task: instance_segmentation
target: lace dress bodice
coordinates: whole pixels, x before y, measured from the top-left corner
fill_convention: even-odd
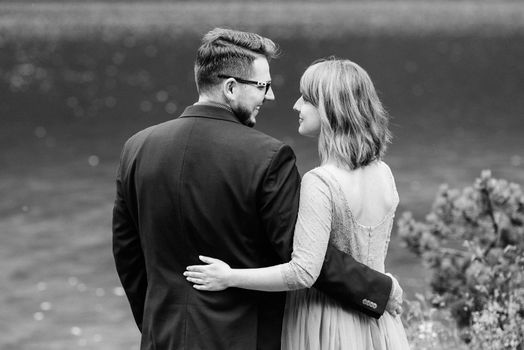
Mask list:
[[[332,218],[332,229],[330,237],[330,242],[340,250],[352,255],[356,260],[380,272],[385,273],[385,259],[391,235],[391,232],[394,221],[394,215],[399,201],[397,192],[392,177],[392,185],[394,190],[395,200],[395,204],[386,215],[378,224],[371,226],[363,225],[359,223],[352,213],[347,200],[341,187],[337,179],[325,169],[319,168],[317,171],[325,174],[322,181],[329,181],[328,185],[331,190],[332,201],[332,210],[334,214]]]
[[[400,317],[385,312],[378,320],[355,311],[345,309],[337,302],[311,287],[320,273],[328,244],[332,244],[340,250],[350,254],[358,261],[380,272],[384,272],[384,264],[395,213],[399,201],[392,174],[386,163],[378,162],[372,166],[382,167],[374,173],[381,175],[377,178],[368,176],[371,172],[364,170],[360,173],[349,173],[327,166],[316,168],[304,175],[301,190],[299,213],[295,230],[292,259],[289,263],[281,265],[281,272],[289,288],[298,290],[288,292],[284,314],[281,344],[283,350],[343,350],[347,349],[362,350],[409,350],[410,348]],[[364,225],[358,221],[351,208],[359,215],[363,223],[376,221],[375,225]]]
[[[384,264],[394,220],[394,214],[399,201],[393,177],[389,169],[385,163],[379,163],[387,168],[390,176],[394,197],[393,206],[381,221],[377,225],[369,226],[360,224],[354,216],[346,198],[338,177],[326,166],[316,168],[304,175],[301,191],[299,214],[295,231],[292,260],[288,263],[282,265],[282,274],[290,289],[297,289],[311,286],[319,275],[329,242],[340,250],[352,255],[356,260],[380,272],[385,272]]]

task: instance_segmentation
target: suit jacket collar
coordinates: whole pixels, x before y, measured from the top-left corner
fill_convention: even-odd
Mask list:
[[[224,107],[217,104],[199,103],[187,107],[179,118],[194,117],[198,117],[214,119],[223,120],[241,124],[240,122],[233,112]]]

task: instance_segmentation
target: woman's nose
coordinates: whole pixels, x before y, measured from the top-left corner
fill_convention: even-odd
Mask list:
[[[295,103],[293,107],[294,110],[298,112],[300,112],[301,107],[302,103],[302,97],[300,97]]]

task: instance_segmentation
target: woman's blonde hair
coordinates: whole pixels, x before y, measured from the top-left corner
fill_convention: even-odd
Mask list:
[[[388,116],[378,97],[371,79],[364,69],[350,60],[330,58],[313,63],[303,74],[300,83],[300,89],[304,99],[319,109],[321,120],[321,127],[318,146],[320,158],[322,163],[332,160],[341,166],[353,169],[365,166],[383,156],[391,137],[388,127]]]

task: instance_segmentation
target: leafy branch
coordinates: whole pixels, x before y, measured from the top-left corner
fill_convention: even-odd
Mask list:
[[[450,313],[464,333],[464,339],[477,344],[478,348],[483,348],[483,342],[489,344],[488,339],[496,344],[498,349],[524,349],[524,275],[524,195],[519,185],[502,180],[494,179],[489,171],[483,171],[479,179],[471,186],[459,191],[443,185],[437,194],[431,211],[426,217],[425,221],[416,221],[411,213],[404,213],[398,223],[398,233],[408,249],[417,255],[431,271],[431,279],[432,297],[441,308],[449,309]]]

